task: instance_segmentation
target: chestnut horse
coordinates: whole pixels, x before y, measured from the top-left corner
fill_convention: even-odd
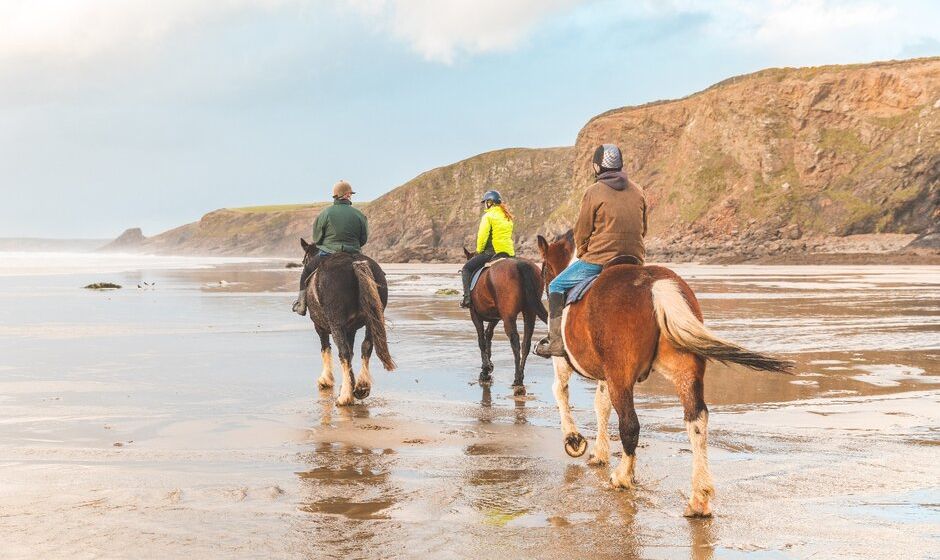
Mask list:
[[[322,389],[332,388],[334,383],[332,365],[331,335],[337,346],[343,374],[343,383],[336,404],[342,406],[354,404],[354,399],[364,399],[369,395],[372,381],[369,366],[373,348],[387,371],[396,369],[387,345],[384,311],[387,304],[388,290],[384,272],[378,264],[367,256],[359,254],[337,253],[324,257],[318,257],[319,249],[301,238],[305,266],[311,258],[321,258],[320,263],[308,282],[306,296],[309,315],[320,338],[323,369],[317,385]],[[363,327],[367,330],[361,346],[362,362],[358,382],[355,378],[352,367],[353,348],[357,331]]]
[[[605,466],[610,460],[608,422],[612,405],[618,414],[620,437],[624,452],[621,460],[610,476],[611,485],[618,488],[633,488],[636,453],[640,428],[634,406],[634,385],[645,380],[654,369],[673,382],[684,410],[684,418],[692,449],[692,492],[684,515],[691,517],[711,516],[710,500],[714,492],[707,456],[708,411],[704,399],[705,360],[739,364],[752,369],[776,372],[789,372],[792,363],[747,350],[717,337],[704,326],[698,301],[687,283],[666,267],[618,264],[605,268],[581,301],[565,308],[562,321],[562,330],[567,356],[553,358],[555,377],[553,389],[561,417],[566,452],[575,458],[584,454],[587,443],[574,424],[568,399],[568,382],[573,371],[598,382],[594,403],[599,432],[588,464]],[[571,262],[575,248],[570,232],[549,243],[540,235],[537,243],[544,261],[543,274],[546,285]]]
[[[491,383],[494,366],[491,360],[491,343],[496,325],[502,320],[514,354],[515,374],[513,384],[514,396],[525,395],[524,371],[531,344],[536,316],[546,323],[547,313],[541,301],[543,287],[538,265],[527,259],[512,257],[499,260],[483,270],[471,294],[470,314],[477,331],[482,360],[482,368],[478,379],[481,384]],[[520,312],[523,317],[523,335],[521,343],[517,327],[517,319]],[[475,255],[464,248],[467,261]]]

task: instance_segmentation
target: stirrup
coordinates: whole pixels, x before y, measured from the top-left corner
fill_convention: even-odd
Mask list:
[[[538,342],[533,350],[535,354],[543,358],[562,357],[567,355],[563,342],[557,350],[552,348],[553,340],[549,337],[545,337]]]

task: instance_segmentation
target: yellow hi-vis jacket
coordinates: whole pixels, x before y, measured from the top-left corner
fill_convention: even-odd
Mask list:
[[[512,237],[513,229],[513,222],[509,220],[499,206],[494,205],[487,210],[482,217],[479,228],[476,249],[478,254],[489,251],[495,253],[505,253],[513,257],[515,253]]]

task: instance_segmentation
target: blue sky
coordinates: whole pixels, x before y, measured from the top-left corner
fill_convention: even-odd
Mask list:
[[[134,225],[150,235],[192,220],[214,208],[323,200],[337,178],[351,181],[364,200],[376,197],[428,169],[501,147],[570,145],[587,119],[610,108],[687,95],[724,78],[772,66],[799,66],[940,55],[940,3],[934,1],[740,0],[607,1],[603,0],[123,0],[0,0],[0,236],[111,237]]]

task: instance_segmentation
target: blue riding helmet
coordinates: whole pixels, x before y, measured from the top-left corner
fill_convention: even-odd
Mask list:
[[[501,204],[502,202],[501,196],[499,192],[495,190],[492,190],[485,192],[480,202],[485,202],[489,201],[495,204]]]

